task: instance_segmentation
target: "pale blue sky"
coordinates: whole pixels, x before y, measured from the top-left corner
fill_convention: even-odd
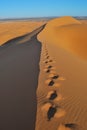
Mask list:
[[[87,16],[87,0],[0,0],[0,18],[14,18],[18,17],[16,18],[25,17],[39,17],[56,16],[63,16],[67,15],[74,16]]]

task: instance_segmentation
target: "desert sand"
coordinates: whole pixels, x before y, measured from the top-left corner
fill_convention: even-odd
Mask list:
[[[86,24],[87,24],[87,20],[80,20],[81,23]]]
[[[87,32],[87,25],[85,24],[83,24],[80,22],[71,17],[65,17],[57,19],[56,19],[49,22],[44,30],[38,37],[41,37],[38,39],[43,39],[43,36],[45,41],[43,42],[49,41],[51,43],[55,42],[56,45],[60,45],[61,46],[65,49],[67,49],[67,50],[72,52],[85,59],[87,59],[87,34],[86,36]]]
[[[86,130],[87,128],[87,103],[86,105],[87,97],[87,36],[86,38],[87,32],[87,26],[86,24],[71,17],[64,17],[60,18],[54,19],[48,22],[45,27],[38,35],[38,39],[42,44],[42,48],[40,64],[40,71],[38,87],[37,92],[37,111],[36,126],[36,130]]]
[[[45,23],[44,21],[8,21],[6,22],[1,22],[0,25],[0,38],[1,36],[0,41],[0,45],[4,44],[5,42],[12,39],[13,38],[15,38],[21,36],[30,32],[31,32]]]
[[[36,90],[38,85],[39,65],[40,56],[41,50],[41,44],[37,39],[37,35],[43,28],[43,26],[42,26],[32,32],[20,37],[14,38],[12,40],[8,41],[0,47],[0,130],[35,130],[36,113],[37,105],[36,94]],[[22,44],[18,44],[21,40]]]
[[[45,22],[13,22],[8,22],[0,23],[0,37],[1,35],[0,42],[0,87],[0,128],[4,130],[86,130],[87,128],[87,77],[87,36],[86,38],[87,30],[87,23],[81,20],[77,20],[73,18],[68,16],[69,17],[64,17],[53,19],[49,21],[45,25]]]

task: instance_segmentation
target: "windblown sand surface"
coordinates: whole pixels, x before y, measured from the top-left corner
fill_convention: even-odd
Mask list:
[[[13,38],[15,38],[21,36],[30,32],[31,32],[45,23],[46,22],[42,22],[28,21],[19,21],[15,22],[1,22],[0,25],[0,38],[1,36],[0,41],[0,45],[1,45],[7,41]]]
[[[36,130],[86,130],[87,128],[87,75],[87,36],[86,38],[87,32],[87,25],[80,22],[71,17],[62,17],[64,18],[60,18],[49,21],[42,32],[38,35],[38,41],[39,39],[42,43],[42,50],[40,64],[40,70],[39,83],[37,93],[37,98],[38,102],[37,111]]]
[[[87,48],[86,50],[87,46],[87,25],[85,24],[83,24],[71,17],[64,17],[62,18],[56,19],[49,22],[44,30],[38,37],[41,41],[42,39],[44,43],[45,42],[49,41],[51,43],[55,43],[53,44],[59,45],[65,49],[72,52],[72,53],[76,54],[82,58],[87,59]]]
[[[45,22],[20,22],[0,23],[0,37],[1,35],[0,44],[0,60],[0,119],[0,129],[7,130],[67,130],[86,130],[87,128],[87,78],[87,36],[86,38],[87,31],[87,27],[86,23],[77,20],[71,17],[64,17],[55,19],[48,22],[44,29],[44,26],[40,27],[43,23]],[[40,62],[40,76],[39,73],[39,60]],[[36,97],[36,89],[37,91],[37,100]],[[36,121],[36,127],[34,126]],[[37,117],[36,114],[36,109],[37,111]],[[39,57],[41,53],[41,58]],[[39,79],[37,78],[39,74]],[[30,31],[35,30],[32,32]],[[40,28],[36,29],[38,27]]]

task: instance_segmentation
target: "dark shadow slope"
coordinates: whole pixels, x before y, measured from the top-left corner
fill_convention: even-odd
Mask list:
[[[37,39],[37,34],[45,27],[43,26],[39,28],[31,33],[26,35],[9,41],[4,44],[0,49],[0,130],[33,130],[35,129],[36,111],[37,106],[36,97],[36,90],[38,85],[39,65],[41,49],[41,44]],[[24,44],[18,44],[19,40],[23,40],[25,42],[21,42]],[[28,38],[29,36],[29,40]]]

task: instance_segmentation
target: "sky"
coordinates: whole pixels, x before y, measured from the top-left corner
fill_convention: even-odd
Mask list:
[[[35,17],[40,17],[57,16],[87,16],[87,0],[0,0],[0,18],[18,18]]]

